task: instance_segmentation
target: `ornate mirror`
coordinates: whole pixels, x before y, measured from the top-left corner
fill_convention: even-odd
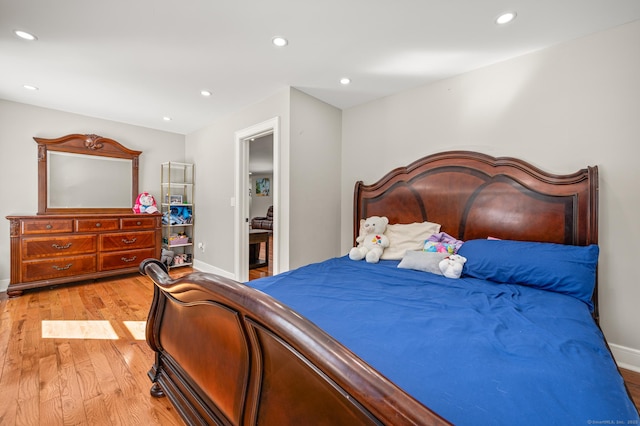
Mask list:
[[[33,138],[38,144],[38,214],[91,213],[131,213],[133,205],[138,194],[138,166],[140,151],[130,150],[114,140],[95,135],[72,134],[56,139]]]

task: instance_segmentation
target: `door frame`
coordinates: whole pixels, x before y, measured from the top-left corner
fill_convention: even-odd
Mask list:
[[[235,256],[235,276],[237,281],[244,282],[248,281],[249,271],[248,267],[249,261],[249,195],[248,191],[249,185],[249,146],[251,139],[273,133],[273,179],[271,187],[273,195],[273,255],[272,270],[274,275],[279,273],[280,249],[280,196],[281,192],[280,183],[280,118],[276,117],[235,132],[236,167],[235,192],[235,239],[236,243]]]

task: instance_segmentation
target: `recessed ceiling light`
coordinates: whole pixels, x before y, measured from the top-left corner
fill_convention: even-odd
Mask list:
[[[28,32],[20,30],[14,30],[14,34],[21,38],[25,40],[32,41],[38,40],[36,39],[38,38],[34,35]]]
[[[340,83],[343,85],[347,85],[351,83],[351,80],[350,79],[345,77],[340,79]]]
[[[514,20],[517,16],[516,12],[507,12],[498,16],[497,20],[496,18],[496,23],[500,25],[503,25],[508,23]]]
[[[287,45],[288,44],[288,40],[283,37],[279,36],[277,36],[272,38],[272,42],[275,46],[279,47],[283,47]]]
[[[171,121],[172,119],[171,117],[165,116],[163,118],[164,121]]]
[[[24,87],[22,88],[32,91],[37,91],[38,89],[38,87],[31,85],[26,84],[22,86]]]
[[[208,97],[212,95],[212,92],[211,92],[207,90],[201,90],[200,94],[205,97]]]

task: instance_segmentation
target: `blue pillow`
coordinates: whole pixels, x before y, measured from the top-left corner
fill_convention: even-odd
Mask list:
[[[596,280],[596,270],[600,248],[596,245],[577,246],[549,243],[527,242],[507,240],[467,240],[457,253],[467,258],[462,275],[502,283],[520,284],[569,295],[585,302],[593,309],[592,298]]]

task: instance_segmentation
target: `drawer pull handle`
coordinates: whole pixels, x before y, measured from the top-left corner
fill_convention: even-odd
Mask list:
[[[97,227],[101,227],[101,223],[99,222],[94,225]]]
[[[72,244],[73,243],[69,242],[68,243],[64,245],[52,244],[52,247],[59,250],[68,249]]]
[[[46,229],[51,229],[54,227],[50,224],[47,224],[46,227]]]
[[[72,263],[70,263],[65,266],[62,267],[54,265],[53,264],[52,268],[58,271],[62,271],[67,270],[72,267]]]
[[[120,259],[124,262],[127,262],[128,263],[136,260],[137,256],[132,256],[134,257],[128,258],[123,257]]]
[[[126,244],[131,244],[136,242],[137,238],[135,237],[133,238],[129,240],[128,240],[124,238],[122,238],[122,242]]]
[[[136,223],[137,226],[140,226],[141,224],[140,220],[139,222],[138,220]]]

